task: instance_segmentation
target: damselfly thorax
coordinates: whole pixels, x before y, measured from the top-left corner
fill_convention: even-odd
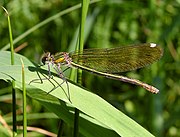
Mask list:
[[[72,60],[69,56],[69,53],[65,52],[60,52],[54,55],[50,55],[52,54],[49,52],[48,52],[44,54],[43,55],[41,59],[42,63],[45,65],[46,64],[50,64],[48,63],[59,65],[57,64],[61,65],[64,65],[69,66],[70,65]]]

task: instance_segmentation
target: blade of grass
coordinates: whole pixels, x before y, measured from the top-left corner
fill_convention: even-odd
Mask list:
[[[15,86],[15,82],[16,81],[12,80],[12,107],[13,121],[13,135],[14,137],[17,133],[16,120],[16,99]],[[9,36],[10,43],[11,55],[11,65],[14,65],[14,52],[13,41],[12,32],[10,18],[8,11],[3,7],[2,7],[5,12],[6,12],[8,21]]]
[[[80,27],[79,40],[79,44],[78,48],[75,48],[79,50],[83,50],[84,44],[84,31],[86,19],[88,9],[89,5],[89,2],[91,1],[87,0],[82,0],[81,18]],[[78,137],[79,127],[79,113],[80,113],[78,109],[76,108],[75,107],[74,123],[74,131],[73,133],[74,137]],[[77,74],[77,83],[81,85],[82,85],[82,70],[80,69],[78,69]]]
[[[27,135],[27,116],[26,113],[27,115],[26,108],[26,90],[25,81],[25,77],[24,64],[22,58],[19,59],[21,59],[22,67],[22,83],[23,97],[23,137],[26,137]]]
[[[64,125],[64,121],[62,120],[60,120],[59,124],[59,128],[58,132],[57,137],[62,137],[63,133]]]

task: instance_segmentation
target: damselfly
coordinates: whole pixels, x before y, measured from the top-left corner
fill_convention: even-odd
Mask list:
[[[48,64],[49,74],[50,72],[50,65],[52,65],[58,73],[60,77],[64,79],[64,76],[61,70],[61,66],[64,65],[68,67],[74,67],[89,71],[97,74],[105,76],[105,77],[126,82],[140,86],[153,93],[158,93],[159,91],[158,89],[152,86],[138,80],[119,75],[120,72],[124,72],[137,69],[143,67],[144,67],[160,59],[163,54],[163,50],[157,45],[153,43],[146,43],[144,44],[134,45],[123,47],[112,48],[98,49],[86,49],[82,51],[77,51],[69,53],[65,52],[60,52],[54,55],[51,55],[50,52],[45,53],[42,58],[42,63],[45,64],[43,65]]]

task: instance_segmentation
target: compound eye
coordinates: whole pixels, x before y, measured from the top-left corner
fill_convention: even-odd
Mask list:
[[[41,62],[42,62],[44,66],[46,64],[46,60],[47,62],[50,55],[50,53],[48,52],[44,54],[43,54],[41,58]]]
[[[44,66],[46,63],[47,58],[45,57],[44,56],[41,60],[41,61],[43,64]]]

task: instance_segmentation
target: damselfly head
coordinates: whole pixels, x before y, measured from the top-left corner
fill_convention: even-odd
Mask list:
[[[47,52],[43,54],[41,58],[41,61],[44,65],[48,62],[52,61],[52,58],[50,52]]]

